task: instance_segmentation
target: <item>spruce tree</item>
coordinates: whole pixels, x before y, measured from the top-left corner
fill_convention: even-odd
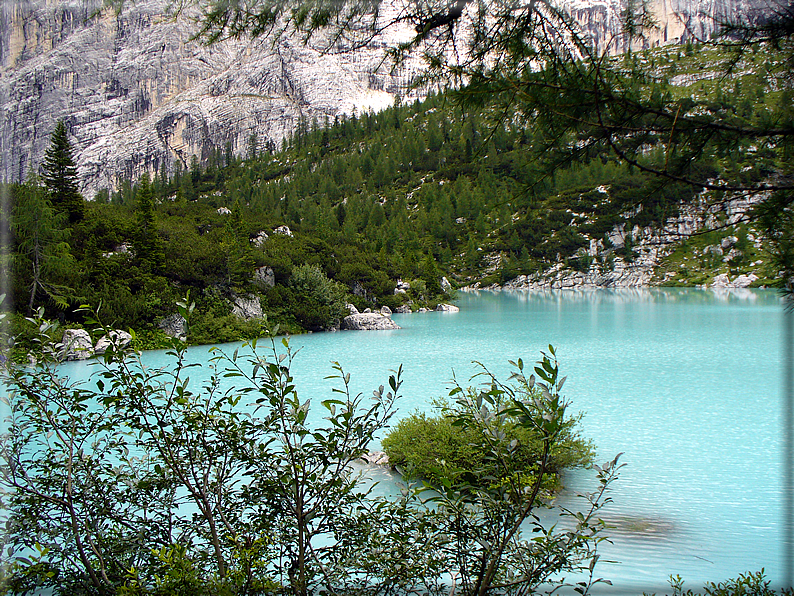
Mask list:
[[[71,146],[64,122],[59,121],[52,135],[50,145],[45,154],[44,160],[41,166],[42,172],[42,179],[50,195],[50,200],[56,211],[67,214],[70,223],[76,223],[83,219],[84,211],[84,200],[78,189],[78,182],[77,169],[73,159]]]
[[[41,304],[40,298],[49,299],[59,308],[66,308],[75,291],[67,285],[71,280],[74,269],[74,262],[68,242],[69,230],[64,228],[65,214],[57,212],[52,206],[48,193],[33,175],[25,183],[12,186],[12,198],[13,208],[11,220],[14,237],[13,269],[16,284],[30,293],[27,299],[27,313],[32,315],[36,307]]]
[[[161,241],[157,233],[155,222],[154,203],[148,174],[144,174],[139,183],[136,193],[136,207],[138,227],[134,245],[136,255],[142,267],[148,271],[156,271],[161,269],[164,264],[164,253]]]

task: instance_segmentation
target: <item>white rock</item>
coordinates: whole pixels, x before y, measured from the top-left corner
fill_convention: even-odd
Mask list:
[[[129,333],[123,330],[112,330],[107,334],[102,336],[98,341],[94,349],[95,354],[104,354],[112,345],[117,350],[121,350],[125,348],[130,344],[132,337]]]
[[[264,317],[259,297],[254,295],[249,295],[247,296],[237,296],[233,297],[232,313],[239,318],[246,320],[257,319]]]
[[[449,304],[438,304],[435,310],[439,312],[459,312],[459,308],[456,306]]]
[[[750,286],[753,282],[760,278],[752,273],[748,275],[741,274],[733,281],[733,287],[740,288],[746,288]]]
[[[346,330],[384,330],[401,329],[391,318],[384,316],[379,313],[360,313],[350,315],[344,318],[341,323],[341,329]]]
[[[162,319],[158,325],[169,337],[173,337],[185,341],[186,339],[186,321],[184,317],[177,312]]]
[[[91,358],[94,354],[93,343],[88,332],[82,329],[65,329],[62,340],[62,354],[65,360],[73,361],[74,360],[81,360]]]
[[[728,275],[723,273],[715,276],[709,287],[717,288],[726,287],[731,287],[730,279]]]
[[[258,248],[261,248],[269,237],[265,231],[260,231],[251,241],[254,246]]]
[[[739,239],[735,236],[728,236],[723,238],[720,245],[723,250],[727,249],[734,245]]]

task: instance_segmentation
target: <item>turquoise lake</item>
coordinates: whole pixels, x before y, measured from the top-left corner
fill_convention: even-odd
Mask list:
[[[783,310],[778,293],[768,290],[643,289],[578,291],[462,293],[456,302],[461,312],[393,315],[401,330],[378,332],[342,332],[294,336],[289,345],[299,350],[293,365],[300,397],[319,400],[331,396],[331,361],[338,361],[351,376],[353,389],[367,394],[386,381],[390,370],[402,365],[405,379],[397,417],[431,408],[431,399],[447,395],[453,373],[462,385],[476,370],[471,361],[478,361],[505,378],[510,369],[507,359],[534,362],[550,343],[555,346],[562,374],[568,376],[564,391],[573,412],[584,411],[583,434],[596,443],[600,463],[622,452],[625,465],[611,493],[613,502],[602,511],[602,517],[614,526],[613,543],[604,545],[597,573],[615,584],[604,593],[669,593],[668,576],[680,574],[687,588],[700,589],[705,581],[720,581],[763,568],[774,586],[784,578],[783,559]],[[571,505],[572,494],[592,487],[593,472],[576,469],[565,478],[567,488],[557,502]],[[85,363],[69,363],[63,371],[80,377],[92,369]],[[150,352],[145,359],[153,366],[168,364],[163,352]],[[206,360],[207,348],[191,348],[191,359]]]

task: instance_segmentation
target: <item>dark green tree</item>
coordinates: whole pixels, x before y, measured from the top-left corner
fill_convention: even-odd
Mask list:
[[[13,208],[12,217],[12,228],[15,240],[13,268],[16,286],[25,288],[28,293],[27,310],[30,315],[40,303],[40,298],[47,298],[60,308],[66,307],[73,292],[67,282],[73,270],[73,260],[68,242],[69,230],[65,228],[66,215],[55,210],[50,201],[48,192],[34,177],[22,184],[14,186],[12,193]]]
[[[231,212],[225,224],[220,247],[224,257],[226,280],[229,285],[236,289],[241,290],[250,282],[255,263],[250,244],[249,237],[244,224],[242,209],[239,200],[235,200]]]
[[[794,66],[794,4],[774,3],[741,16],[740,23],[725,23],[710,40],[695,40],[699,56],[708,53],[713,63],[690,88],[709,89],[714,68],[727,78],[748,67],[753,55],[775,53],[775,67],[767,70],[770,91],[776,91],[781,101],[768,101],[747,109],[728,93],[675,93],[660,72],[635,54],[615,55],[627,49],[647,46],[647,36],[656,25],[647,2],[628,2],[623,30],[599,46],[562,5],[545,2],[517,3],[507,0],[479,3],[468,0],[431,0],[413,3],[391,24],[401,26],[408,21],[414,25],[414,37],[392,50],[397,62],[412,53],[424,56],[428,66],[417,82],[450,87],[454,102],[472,113],[482,113],[494,123],[515,122],[532,132],[533,142],[526,145],[527,160],[538,163],[537,172],[525,182],[534,188],[571,163],[584,163],[593,159],[611,159],[656,177],[661,184],[687,184],[696,192],[708,193],[715,209],[735,198],[751,196],[767,201],[766,218],[777,213],[781,220],[772,229],[784,229],[794,202],[794,115],[791,109],[791,73]],[[329,27],[352,48],[361,47],[387,26],[378,0],[344,0],[330,4],[299,0],[280,2],[265,0],[242,3],[212,0],[204,14],[202,33],[210,43],[225,37],[269,34],[281,16],[290,17],[290,24],[307,36]],[[458,144],[462,154],[476,153],[489,130],[485,122],[475,128],[470,119]],[[719,163],[737,155],[745,155],[745,167],[718,173],[702,164]],[[382,159],[374,170],[377,185],[391,181]],[[794,278],[794,262],[779,260],[784,279]],[[399,110],[394,110],[395,125],[400,124]],[[753,155],[775,155],[769,159],[757,159]],[[778,249],[778,259],[788,252]]]
[[[144,174],[139,182],[136,194],[136,208],[138,228],[135,235],[134,244],[136,256],[145,270],[154,271],[162,269],[165,260],[162,242],[157,232],[155,221],[155,214],[153,197],[148,174]]]
[[[72,153],[72,149],[64,122],[59,121],[52,135],[50,145],[46,152],[41,166],[43,182],[50,194],[52,205],[56,210],[67,214],[70,223],[76,223],[83,219],[84,212],[84,200],[79,191],[77,170]]]

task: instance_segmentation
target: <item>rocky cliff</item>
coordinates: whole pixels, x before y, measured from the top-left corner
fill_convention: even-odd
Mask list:
[[[387,40],[381,40],[366,51],[353,54],[325,54],[296,40],[284,39],[274,46],[267,40],[225,41],[208,48],[191,39],[197,29],[190,15],[168,16],[166,0],[141,0],[125,3],[121,13],[102,7],[101,0],[62,2],[32,0],[0,3],[0,103],[2,107],[2,177],[12,180],[24,179],[31,164],[39,163],[57,121],[64,119],[76,152],[82,188],[89,199],[98,188],[113,187],[118,177],[136,177],[144,171],[171,170],[177,160],[187,166],[194,155],[201,160],[217,149],[245,154],[253,133],[261,144],[269,140],[279,143],[303,119],[309,124],[345,112],[379,109],[393,103],[395,94],[406,87],[405,71],[392,72],[382,58]]]
[[[197,25],[190,14],[169,15],[169,0],[138,0],[125,2],[120,13],[103,6],[101,0],[11,0],[0,3],[0,100],[2,115],[0,138],[0,174],[7,180],[23,180],[30,168],[40,162],[57,120],[64,120],[75,148],[82,190],[90,199],[99,188],[114,187],[119,178],[136,178],[144,171],[172,170],[178,161],[187,167],[194,155],[201,161],[217,150],[246,154],[251,138],[279,143],[303,120],[308,124],[353,111],[376,110],[392,103],[397,93],[403,93],[418,63],[410,63],[394,73],[383,59],[385,49],[406,33],[397,29],[374,41],[365,52],[322,54],[323,40],[312,46],[295,39],[225,41],[208,48],[193,40]],[[658,38],[649,40],[650,45],[680,40],[695,34],[706,36],[720,16],[738,10],[737,0],[654,0],[660,23]],[[569,8],[602,48],[619,26],[621,6],[618,0],[574,0]]]

